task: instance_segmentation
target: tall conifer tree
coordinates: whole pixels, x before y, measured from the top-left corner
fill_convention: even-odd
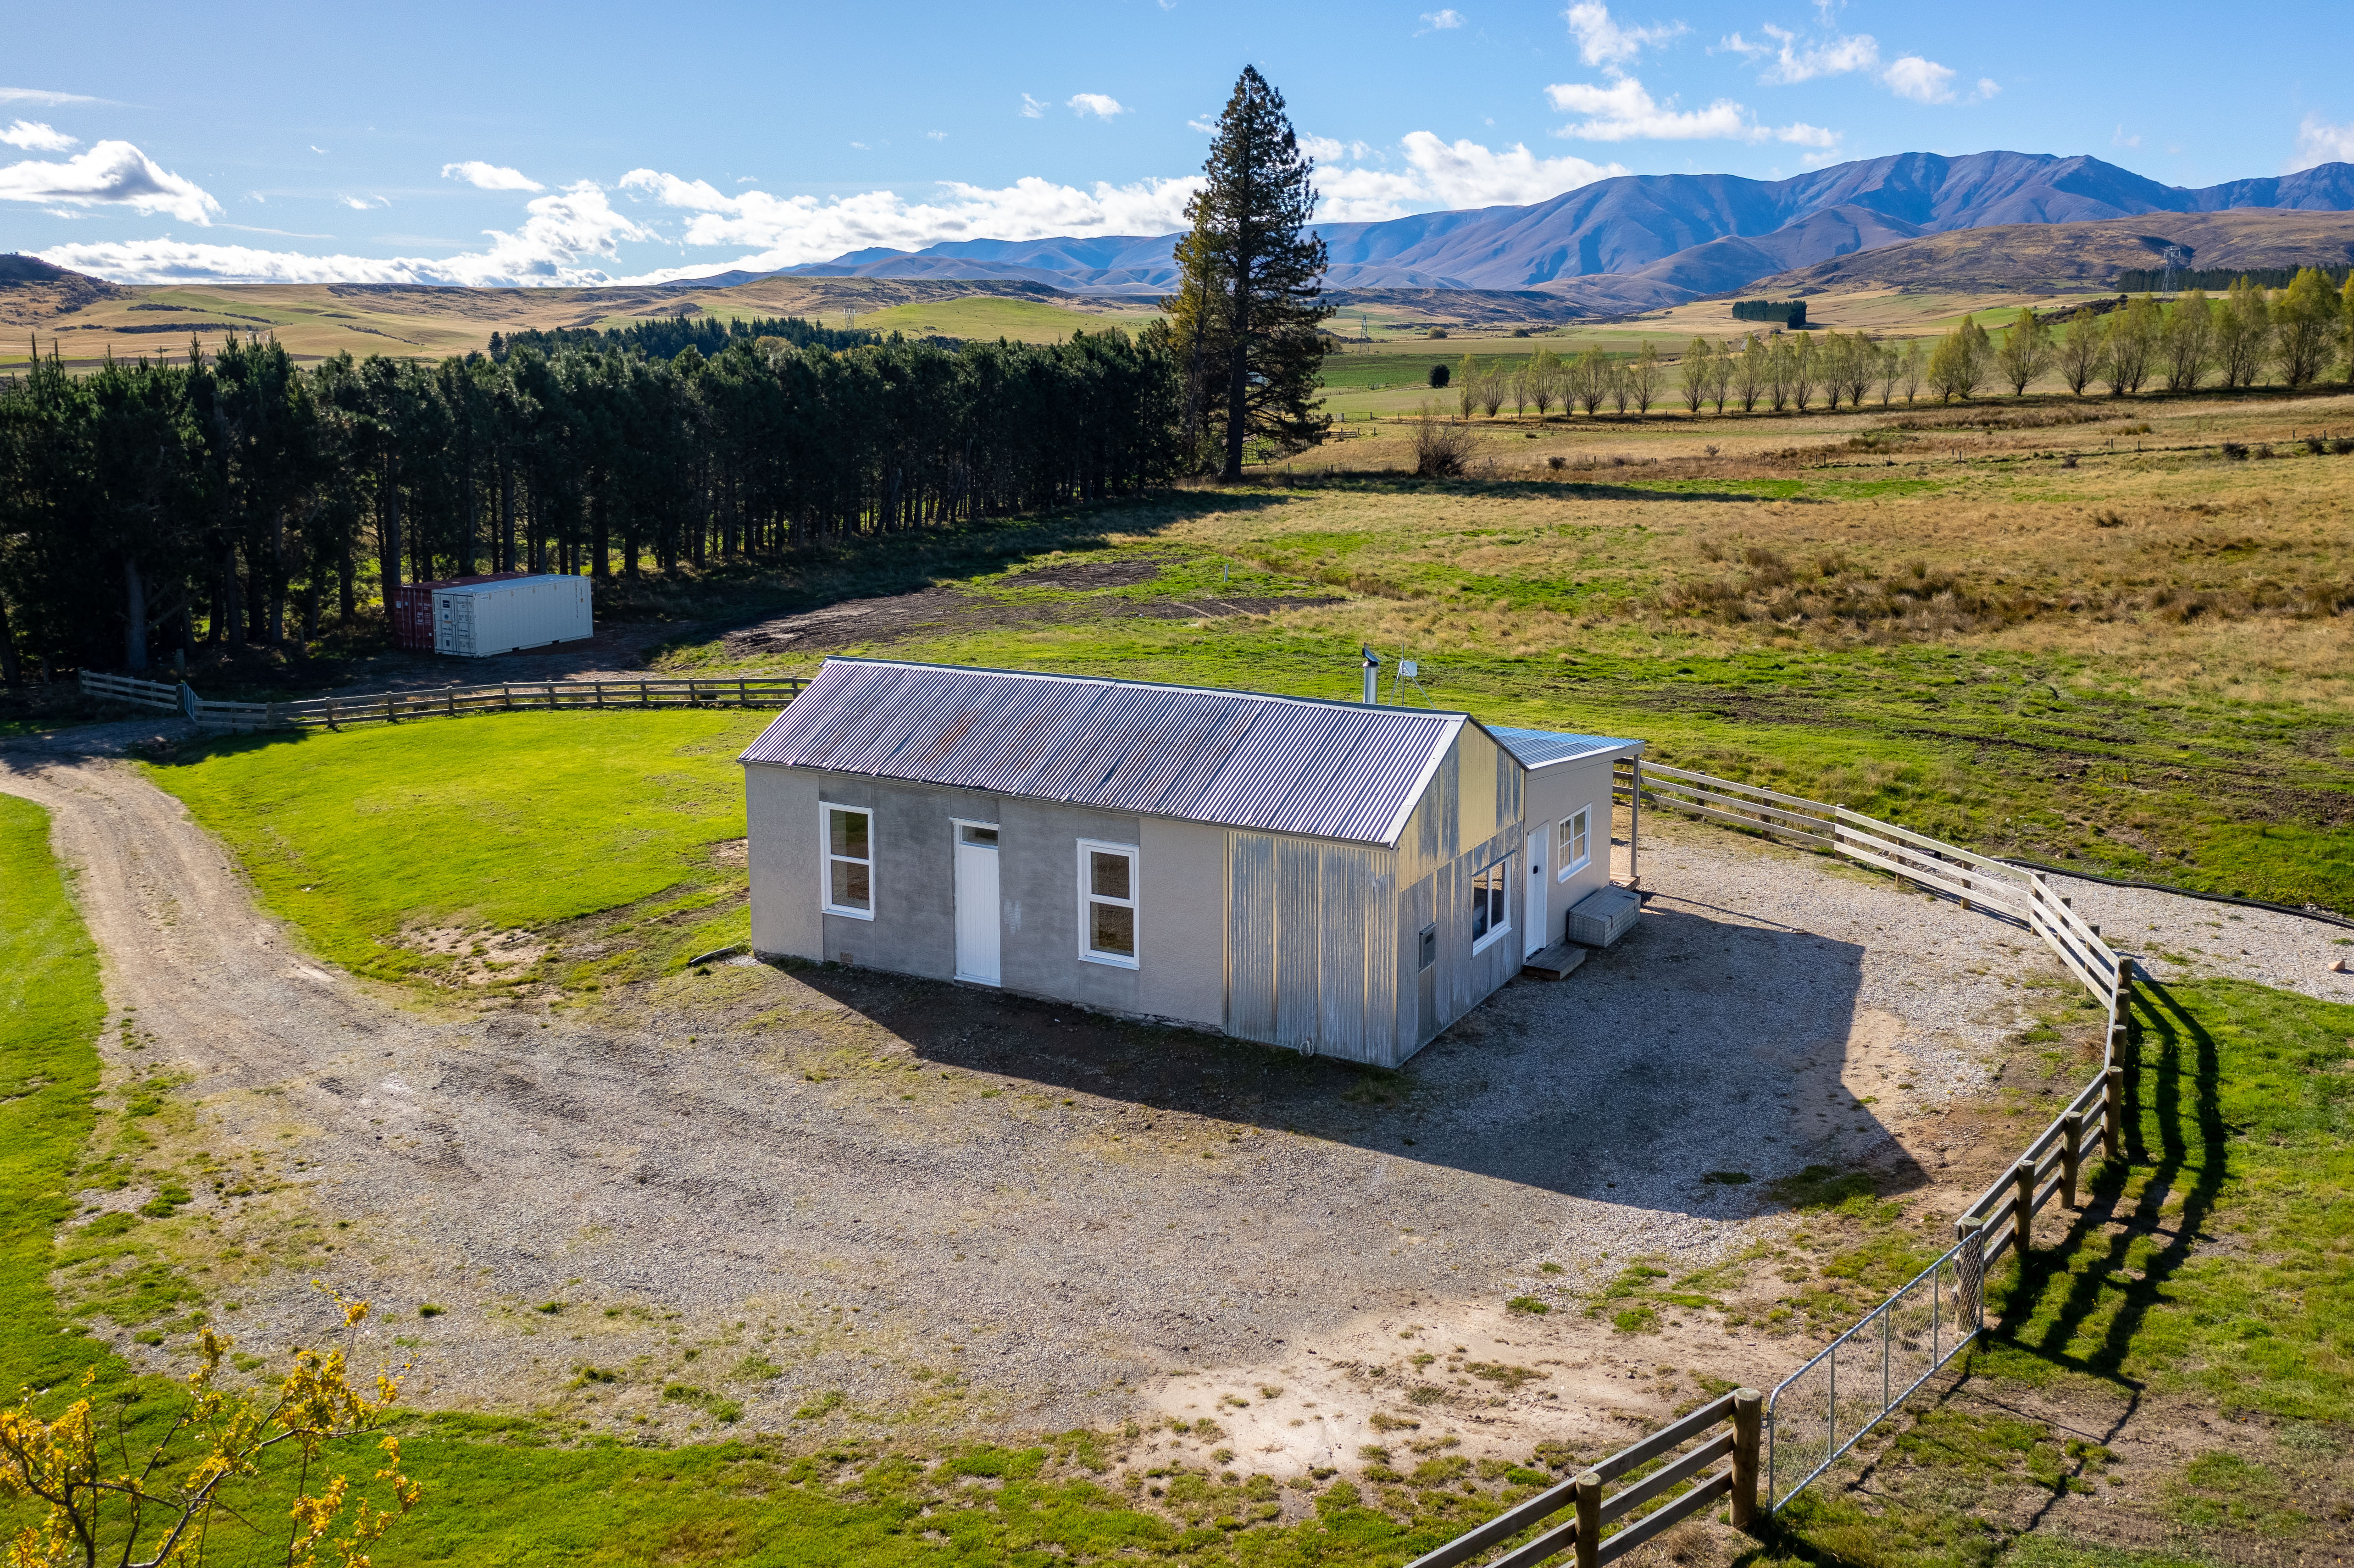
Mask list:
[[[1204,170],[1208,181],[1186,209],[1193,229],[1177,246],[1180,289],[1164,302],[1177,344],[1191,367],[1189,424],[1207,445],[1214,426],[1225,478],[1239,479],[1246,443],[1254,435],[1294,450],[1316,440],[1329,421],[1313,408],[1320,367],[1327,344],[1319,324],[1333,313],[1319,297],[1328,257],[1322,238],[1307,230],[1316,203],[1311,161],[1298,146],[1281,96],[1254,68],[1245,68],[1225,109]]]

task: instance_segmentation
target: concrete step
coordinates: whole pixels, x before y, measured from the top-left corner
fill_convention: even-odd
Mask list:
[[[1587,948],[1565,941],[1555,945],[1525,960],[1522,973],[1530,977],[1553,981],[1564,980],[1586,960],[1590,951]]]

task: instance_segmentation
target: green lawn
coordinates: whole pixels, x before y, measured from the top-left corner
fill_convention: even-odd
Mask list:
[[[1899,1568],[2153,1568],[2178,1559],[2115,1550],[2081,1526],[2016,1536],[1994,1521],[2044,1500],[2109,1490],[2119,1462],[2101,1429],[2122,1413],[2183,1434],[2183,1462],[2132,1476],[2128,1494],[2137,1512],[2176,1533],[2193,1562],[2216,1542],[2223,1561],[2327,1561],[2354,1462],[2354,1010],[2238,981],[2211,980],[2143,991],[2126,1168],[2102,1170],[2086,1217],[2067,1245],[2048,1216],[2041,1246],[2022,1266],[1998,1265],[1988,1303],[1999,1320],[1956,1399],[1914,1402],[1914,1417],[1871,1441],[1872,1483],[1851,1492],[1821,1482],[1785,1511],[1792,1538],[1764,1554],[1767,1561],[1850,1562]],[[2026,1413],[2038,1398],[2079,1414],[2063,1424]],[[1853,1478],[1853,1458],[1826,1480]]]
[[[149,775],[228,844],[270,910],[301,929],[320,956],[364,975],[396,980],[435,969],[435,960],[400,941],[405,931],[436,927],[527,931],[558,938],[569,922],[625,909],[638,936],[631,952],[568,978],[625,977],[748,936],[744,871],[715,864],[710,846],[746,834],[742,778],[735,758],[771,715],[761,712],[502,715],[285,737],[226,740],[193,761],[150,767]]]
[[[16,796],[0,794],[0,1400],[27,1384],[45,1386],[69,1381],[92,1359],[92,1348],[61,1322],[46,1280],[52,1258],[52,1233],[74,1212],[72,1170],[94,1123],[92,1098],[100,1080],[96,1041],[104,1019],[96,954],[49,850],[48,811]]]
[[[1972,1365],[1972,1384],[2016,1404],[2009,1391],[2130,1393],[2279,1429],[2293,1464],[2276,1475],[2220,1446],[2191,1453],[2160,1488],[2166,1517],[2186,1530],[2294,1544],[2317,1524],[2302,1470],[2345,1453],[2354,1419],[2354,1011],[2245,984],[2211,981],[2146,991],[2131,1169],[2101,1173],[2085,1240],[2043,1252],[1994,1282],[2000,1328]],[[1085,1432],[1039,1437],[1027,1446],[896,1445],[882,1432],[815,1445],[771,1436],[668,1448],[582,1441],[562,1424],[535,1417],[422,1414],[406,1418],[408,1468],[429,1488],[427,1510],[376,1553],[379,1563],[1039,1563],[1119,1559],[1271,1567],[1398,1563],[1517,1495],[1516,1482],[1390,1491],[1377,1507],[1343,1480],[1320,1486],[1310,1519],[1271,1524],[1272,1480],[1183,1471],[1145,1478],[1107,1460],[1114,1442]],[[548,921],[600,901],[654,897],[690,880],[695,849],[739,827],[730,758],[755,716],[663,715],[495,715],[260,746],[249,743],[157,776],[232,827],[264,878],[400,870],[395,840],[461,837],[466,821],[494,823],[498,851],[420,872],[406,886],[439,909]],[[157,1157],[137,1134],[137,1085],[94,1101],[102,1009],[90,946],[47,849],[43,812],[0,796],[0,1376],[57,1392],[81,1365],[100,1367],[99,1398],[149,1432],[171,1402],[168,1384],[139,1378],[61,1319],[46,1278],[79,1187]],[[1755,1559],[1924,1568],[2153,1568],[2166,1559],[2115,1552],[2062,1531],[2012,1535],[1979,1518],[1984,1498],[2082,1490],[2104,1477],[2102,1451],[2051,1423],[1950,1403],[1885,1433],[1872,1490],[1808,1493]],[[312,939],[374,948],[400,896],[339,897]],[[1869,1226],[1857,1256],[1829,1256],[1824,1278],[1845,1278],[1893,1244]],[[654,779],[674,792],[631,811],[604,798],[622,781]],[[274,1518],[287,1478],[270,1474],[248,1511]],[[335,807],[310,809],[294,770]]]

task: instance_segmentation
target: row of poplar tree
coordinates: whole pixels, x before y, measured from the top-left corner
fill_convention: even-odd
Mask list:
[[[2115,395],[2137,394],[2162,380],[2167,391],[2193,392],[2213,376],[2228,388],[2253,387],[2270,373],[2278,384],[2297,391],[2340,373],[2354,383],[2354,275],[2336,288],[2321,269],[2307,268],[2274,291],[2241,279],[2219,300],[2195,289],[2168,302],[2147,295],[2076,308],[2047,318],[2024,309],[1999,341],[1969,315],[1935,342],[1881,343],[1861,333],[1754,334],[1721,344],[1696,336],[1672,364],[1646,341],[1631,357],[1594,349],[1564,358],[1544,348],[1517,366],[1484,365],[1474,355],[1431,376],[1434,387],[1452,385],[1460,418],[1496,417],[1507,404],[1516,412],[1647,412],[1674,390],[1687,409],[1805,410],[1819,400],[1831,408],[1916,400],[1925,393],[1944,401],[1973,398],[1992,386],[2008,385],[2015,396],[2054,372],[2074,395],[2103,387]]]
[[[2047,319],[2023,310],[1999,344],[1968,317],[1937,343],[1928,360],[1927,382],[1943,397],[1972,397],[1989,384],[2006,384],[2016,394],[2054,372],[2074,395],[2103,387],[2114,396],[2135,394],[2161,381],[2168,392],[2194,392],[2212,376],[2227,388],[2247,388],[2266,381],[2298,391],[2340,374],[2354,382],[2354,274],[2336,289],[2320,268],[2306,268],[2281,290],[2268,291],[2242,277],[2218,300],[2197,289],[2165,303],[2147,294]]]
[[[669,360],[614,343],[425,361],[343,356],[300,366],[273,341],[235,341],[183,363],[111,362],[87,375],[69,373],[54,353],[0,387],[0,677],[16,683],[34,663],[150,665],[151,649],[309,642],[330,617],[349,622],[399,583],[509,569],[625,575],[726,557],[772,558],[789,549],[1123,494],[1165,482],[1182,465],[1183,377],[1164,328],[1132,336],[1115,331],[1050,345],[884,342],[835,350],[778,337],[733,338],[709,357],[690,344]]]

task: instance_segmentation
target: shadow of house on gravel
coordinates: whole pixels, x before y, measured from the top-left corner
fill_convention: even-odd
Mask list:
[[[1619,946],[1596,955],[1565,984],[1517,980],[1393,1073],[1187,1030],[1095,1015],[1072,1004],[838,965],[792,967],[801,981],[907,1042],[927,1064],[1011,1078],[1155,1110],[1288,1131],[1523,1187],[1657,1211],[1733,1218],[1773,1206],[1768,1189],[1813,1165],[1868,1173],[1882,1192],[1920,1187],[1930,1181],[1865,1102],[1879,1074],[1894,1088],[1896,1018],[1858,1006],[1861,948],[1796,930],[1735,923],[1702,907],[1658,898]]]

